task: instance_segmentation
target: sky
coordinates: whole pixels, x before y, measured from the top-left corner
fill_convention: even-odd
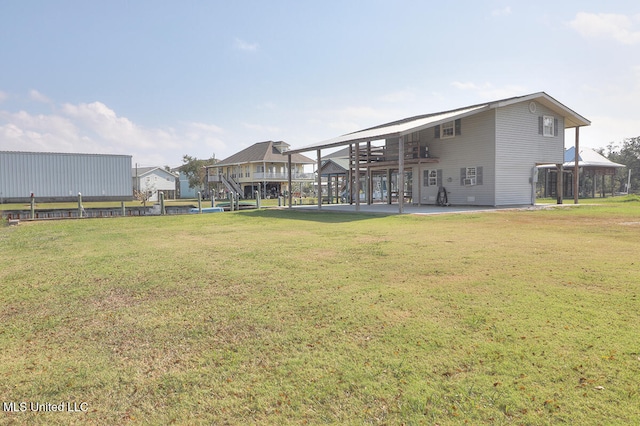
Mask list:
[[[0,0],[0,150],[126,154],[139,166],[179,166],[184,155],[200,158],[225,158],[257,142],[282,139],[295,149],[347,133],[415,115],[436,112],[543,91],[592,122],[591,126],[580,128],[580,147],[601,148],[640,135],[640,3],[636,0],[471,1],[339,0],[306,1],[186,0]],[[575,138],[573,129],[566,132],[565,143],[568,148]]]

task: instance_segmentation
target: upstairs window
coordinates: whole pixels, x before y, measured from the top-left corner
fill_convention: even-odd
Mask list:
[[[454,121],[442,124],[441,129],[441,139],[451,138],[455,136],[455,132]]]
[[[461,119],[457,119],[457,120],[444,123],[434,127],[435,132],[434,137],[436,138],[444,139],[453,138],[456,136],[461,135]]]
[[[552,116],[548,116],[539,116],[538,127],[538,133],[546,137],[551,137],[558,136],[558,119]]]
[[[549,116],[544,116],[543,119],[543,135],[546,136],[554,136],[554,118]]]

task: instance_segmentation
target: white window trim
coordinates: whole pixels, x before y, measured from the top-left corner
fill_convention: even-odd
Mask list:
[[[429,169],[427,179],[428,177],[428,185],[431,186],[438,186],[437,171],[437,169]]]
[[[476,185],[477,171],[477,167],[473,166],[475,167],[467,167],[466,169],[465,186]]]
[[[451,121],[449,122],[443,123],[440,127],[440,137],[441,139],[445,139],[454,138],[455,136],[455,121]],[[446,134],[446,133],[445,129],[451,131],[451,134]]]
[[[543,116],[543,136],[546,137],[554,137],[555,132],[554,125],[554,117],[552,116],[545,116],[547,115]]]

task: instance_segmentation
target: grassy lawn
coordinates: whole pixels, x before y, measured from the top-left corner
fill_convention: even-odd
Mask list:
[[[565,209],[428,216],[387,216],[269,210],[203,215],[47,221],[0,227],[0,398],[3,403],[76,403],[82,412],[30,412],[0,413],[2,424],[427,424],[634,424],[640,416],[640,341],[637,334],[640,321],[640,204],[639,200]]]

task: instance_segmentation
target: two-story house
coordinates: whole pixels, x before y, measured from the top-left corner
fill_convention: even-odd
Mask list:
[[[542,91],[538,93],[474,105],[457,109],[411,117],[354,132],[298,149],[292,149],[289,154],[316,151],[319,158],[323,149],[349,148],[348,176],[353,200],[358,204],[362,196],[367,203],[373,203],[375,189],[390,190],[386,202],[398,201],[400,212],[405,201],[415,204],[444,204],[500,206],[534,204],[538,165],[552,163],[562,170],[564,161],[565,129],[575,128],[578,141],[578,127],[590,126],[591,122]]]
[[[289,170],[291,170],[291,177],[292,187],[297,188],[296,184],[314,182],[314,174],[305,170],[305,166],[316,164],[313,160],[301,154],[291,154],[291,168],[288,167],[288,157],[286,153],[289,149],[290,145],[282,141],[266,141],[257,143],[227,158],[212,166],[207,166],[208,182],[217,184],[218,197],[227,192],[239,193],[242,198],[253,198],[256,191],[260,191],[261,197],[266,198],[275,197],[293,190],[289,185]]]

